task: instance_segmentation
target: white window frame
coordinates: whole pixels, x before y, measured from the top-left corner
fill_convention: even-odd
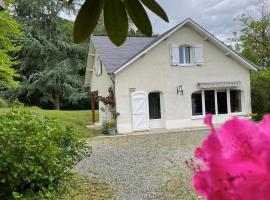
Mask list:
[[[206,90],[201,90],[202,106],[202,115],[192,115],[192,119],[200,119],[206,116],[205,103],[205,91],[210,91],[208,90],[214,91],[215,97],[215,114],[212,115],[217,116],[235,115],[243,115],[243,97],[242,99],[243,94],[241,90],[235,89],[239,91],[240,91],[241,99],[241,112],[231,112],[230,92],[230,91],[234,89],[210,89]],[[219,91],[223,91],[226,90],[227,98],[227,113],[225,114],[218,114],[218,109],[217,92]]]
[[[193,60],[194,60],[193,50],[193,46],[192,45],[184,44],[183,45],[179,45],[178,50],[179,48],[179,66],[194,66]],[[186,61],[186,49],[188,46],[190,53],[190,61],[188,64]],[[183,59],[184,62],[182,63],[180,62],[181,58],[180,60],[180,48],[183,48],[183,52],[182,51],[181,53],[183,53]]]

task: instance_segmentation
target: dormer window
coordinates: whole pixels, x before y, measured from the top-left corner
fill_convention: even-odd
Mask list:
[[[186,64],[191,64],[191,54],[192,56],[191,52],[192,48],[190,46],[184,45],[183,46],[179,46],[179,62],[180,60],[179,64],[181,65]]]

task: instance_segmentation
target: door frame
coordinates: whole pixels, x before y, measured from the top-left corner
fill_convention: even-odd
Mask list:
[[[160,110],[161,118],[159,119],[150,119],[150,113],[149,115],[149,119],[150,129],[159,129],[159,128],[161,129],[165,128],[165,111],[164,96],[163,92],[158,90],[154,90],[148,93],[148,97],[149,99],[149,94],[152,93],[159,93],[160,97],[159,95],[160,99],[159,97],[160,103]],[[154,126],[151,128],[151,121],[152,121],[154,125],[154,123],[159,121],[160,125],[155,127]]]

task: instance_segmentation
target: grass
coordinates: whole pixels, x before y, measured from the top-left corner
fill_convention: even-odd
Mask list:
[[[194,190],[191,180],[192,180],[192,173],[188,170],[190,169],[183,169],[176,174],[172,174],[170,177],[165,183],[161,184],[157,190],[158,195],[157,199],[170,200],[172,199],[177,200],[203,200],[204,198],[198,196]]]
[[[55,199],[60,200],[101,200],[116,199],[115,194],[115,193],[110,187],[107,183],[103,183],[93,179],[91,180],[81,177],[77,176],[73,176],[69,178],[69,180],[62,181],[59,185],[58,192]]]
[[[83,138],[87,138],[94,137],[95,135],[96,134],[85,126],[90,125],[92,124],[91,120],[92,118],[91,111],[68,111],[50,110],[46,110],[38,109],[34,108],[33,111],[43,116],[54,119],[59,123],[65,125],[71,125],[74,129],[77,134],[78,132],[78,136]],[[96,113],[96,117],[97,119],[97,115]]]
[[[96,136],[96,134],[91,130],[86,127],[87,125],[91,125],[91,111],[86,110],[80,111],[73,111],[45,110],[35,107],[30,107],[30,110],[42,116],[50,118],[55,120],[60,124],[65,126],[68,125],[73,127],[75,131],[78,135],[78,137],[83,138],[90,138]],[[6,108],[2,108],[4,109],[0,109],[0,115],[1,113],[2,112],[6,112],[10,109]],[[98,119],[98,115],[96,111],[96,119]]]

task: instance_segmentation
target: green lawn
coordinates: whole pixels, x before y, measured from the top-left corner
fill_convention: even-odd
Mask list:
[[[91,115],[91,111],[67,111],[49,110],[45,110],[34,107],[33,107],[29,109],[36,113],[42,116],[46,116],[46,117],[54,119],[59,123],[65,126],[66,125],[72,125],[75,131],[78,135],[78,137],[87,138],[94,137],[95,133],[86,127],[87,125],[91,125],[92,121]],[[9,109],[0,109],[0,114],[2,110],[4,112],[5,112]],[[96,119],[98,119],[98,115],[96,111]]]

